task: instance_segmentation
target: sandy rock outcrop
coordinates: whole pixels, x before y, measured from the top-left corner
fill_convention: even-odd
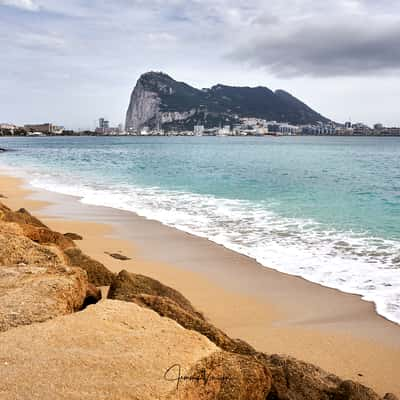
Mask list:
[[[22,208],[17,211],[13,211],[2,203],[0,203],[0,220],[3,220],[5,222],[12,222],[20,224],[26,224],[34,226],[41,228],[49,228],[44,224],[40,220],[29,213],[26,209]]]
[[[375,392],[357,383],[349,381],[343,381],[338,377],[308,363],[300,361],[288,356],[259,353],[243,340],[233,339],[204,319],[203,315],[197,312],[187,299],[173,289],[165,286],[159,282],[144,276],[121,271],[112,283],[108,297],[116,299],[132,302],[155,311],[161,316],[170,318],[180,324],[184,328],[198,332],[205,336],[221,349],[245,360],[250,359],[258,365],[262,365],[266,371],[270,371],[271,379],[261,378],[256,387],[267,387],[271,384],[267,400],[376,400],[380,398]],[[252,385],[247,379],[237,377],[242,384],[235,389],[229,386],[209,386],[201,390],[191,381],[185,386],[184,399],[231,399],[264,398],[262,397],[246,397],[246,388]],[[211,371],[203,365],[197,367],[204,371]],[[197,376],[199,369],[194,369],[191,374]],[[263,392],[257,389],[253,394]],[[214,362],[212,357],[209,362]]]
[[[64,265],[66,258],[61,249],[73,242],[62,235],[47,228],[37,219],[23,209],[14,213],[6,206],[0,203],[0,212],[2,219],[0,219],[0,332],[22,325],[32,324],[77,311],[88,304],[94,303],[101,298],[101,292],[97,288],[88,286],[87,273],[82,269]],[[36,242],[49,244],[49,246],[42,245]],[[4,222],[6,220],[15,222]]]
[[[271,372],[272,378],[271,390],[266,400],[383,400],[377,393],[361,384],[350,380],[343,380],[333,374],[331,374],[312,364],[301,361],[289,356],[279,355],[268,355],[263,353],[259,353],[254,357]],[[394,400],[398,398],[392,394],[386,394],[383,399]]]
[[[361,384],[348,380],[342,382],[337,389],[333,400],[379,400],[382,398],[376,394],[372,389],[368,388]]]
[[[18,224],[12,223],[0,223],[0,265],[8,266],[17,265],[38,265],[42,267],[59,265],[65,262],[64,258],[60,250],[56,247],[52,247],[42,246],[25,237],[22,229]]]
[[[164,399],[176,386],[176,381],[165,380],[164,374],[173,364],[179,364],[183,371],[188,371],[202,359],[209,356],[219,349],[203,336],[195,332],[184,329],[170,319],[160,317],[157,313],[131,303],[107,300],[87,308],[81,312],[51,320],[44,323],[22,327],[0,334],[0,398],[5,400],[26,399],[54,400],[63,399],[74,400],[125,399],[145,400]]]
[[[391,393],[387,393],[383,398],[383,400],[398,400],[398,397]]]
[[[19,210],[14,212],[8,207],[1,203],[0,204],[0,221],[18,224],[21,228],[22,234],[38,244],[53,244],[63,250],[75,246],[73,240],[56,231],[50,229],[38,219],[29,213],[26,209],[22,208]]]
[[[329,400],[333,398],[333,395],[341,381],[337,376],[330,374],[319,368],[311,364],[303,362],[289,356],[277,355],[269,355],[262,353],[258,353],[256,357],[259,362],[268,367],[272,375],[272,387],[269,399],[280,400]]]
[[[4,204],[5,203],[0,202],[0,219],[3,219],[5,214],[12,211],[9,207]]]
[[[135,296],[143,294],[148,295],[165,297],[172,300],[183,309],[201,319],[204,319],[203,315],[195,309],[189,301],[180,293],[174,289],[169,287],[154,279],[141,275],[127,272],[126,270],[122,270],[115,278],[112,282],[110,288],[108,298],[127,301],[131,301],[135,299]]]
[[[107,286],[111,285],[114,279],[114,274],[109,270],[101,263],[84,254],[80,249],[75,247],[76,248],[69,248],[64,251],[64,254],[67,258],[67,264],[73,266],[78,267],[84,269],[87,273],[89,281],[96,286]]]
[[[27,325],[38,322],[42,322],[60,315],[64,315],[79,310],[83,306],[87,293],[87,274],[82,269],[67,267],[43,267],[37,266],[30,266],[0,267],[0,332],[22,325]]]
[[[83,237],[80,235],[75,233],[69,232],[68,232],[64,234],[64,236],[75,241],[76,240],[83,240]]]
[[[167,378],[172,378],[181,375],[182,379],[177,382],[177,386],[170,395],[169,399],[202,400],[265,400],[271,389],[271,373],[267,368],[258,362],[252,357],[225,352],[217,352],[203,359],[199,362],[188,372],[182,372],[178,366],[168,371]]]
[[[55,245],[62,250],[75,247],[75,244],[73,240],[56,231],[53,231],[47,228],[32,226],[34,225],[23,224],[21,226],[24,235],[33,241],[40,244],[49,245]]]

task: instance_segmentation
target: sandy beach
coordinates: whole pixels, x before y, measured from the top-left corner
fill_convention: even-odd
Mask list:
[[[319,366],[344,378],[358,381],[373,388],[381,395],[388,391],[400,396],[400,326],[391,322],[376,314],[373,304],[364,301],[358,296],[344,293],[308,282],[301,278],[286,275],[264,267],[253,260],[209,241],[145,219],[132,213],[109,208],[83,205],[75,198],[47,192],[27,189],[20,179],[2,175],[0,179],[0,193],[6,197],[0,200],[14,209],[25,207],[39,215],[52,229],[62,232],[75,232],[84,236],[79,246],[88,254],[116,272],[122,269],[147,275],[177,289],[208,317],[210,321],[230,335],[247,341],[258,350],[270,353],[287,354]],[[120,253],[132,259],[123,261],[112,258],[108,253]]]

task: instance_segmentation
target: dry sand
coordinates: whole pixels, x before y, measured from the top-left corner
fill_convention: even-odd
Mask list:
[[[217,326],[232,336],[244,339],[263,352],[288,354],[317,365],[344,378],[356,380],[373,388],[379,393],[392,392],[400,396],[400,326],[376,315],[373,304],[361,300],[358,296],[347,294],[263,267],[253,260],[217,245],[205,239],[199,238],[142,218],[134,214],[103,207],[86,206],[78,202],[76,198],[37,191],[33,192],[21,188],[21,181],[15,178],[0,176],[0,193],[8,197],[1,200],[13,208],[24,207],[34,211],[55,231],[80,233],[85,239],[78,244],[86,253],[104,263],[113,271],[124,269],[153,277],[180,291]],[[104,252],[119,252],[133,259],[126,261],[118,261]]]

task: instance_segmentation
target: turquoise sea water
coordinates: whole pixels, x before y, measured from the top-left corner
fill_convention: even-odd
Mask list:
[[[279,138],[177,137],[118,137],[44,138],[0,138],[0,146],[18,150],[0,154],[0,167],[17,169],[32,185],[54,191],[79,196],[83,202],[128,210],[209,239],[254,258],[264,265],[348,292],[360,294],[367,300],[374,301],[379,313],[396,322],[400,322],[400,138],[283,137]]]

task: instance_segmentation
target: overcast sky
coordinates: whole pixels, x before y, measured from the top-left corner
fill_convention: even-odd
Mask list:
[[[28,123],[50,121],[71,128],[93,128],[97,117],[104,116],[114,124],[123,122],[131,91],[141,73],[151,70],[166,72],[174,78],[200,88],[220,83],[232,85],[261,86],[287,90],[327,117],[342,122],[350,118],[354,122],[363,121],[370,124],[381,122],[388,125],[400,125],[400,0],[118,0],[0,0],[0,122]]]

